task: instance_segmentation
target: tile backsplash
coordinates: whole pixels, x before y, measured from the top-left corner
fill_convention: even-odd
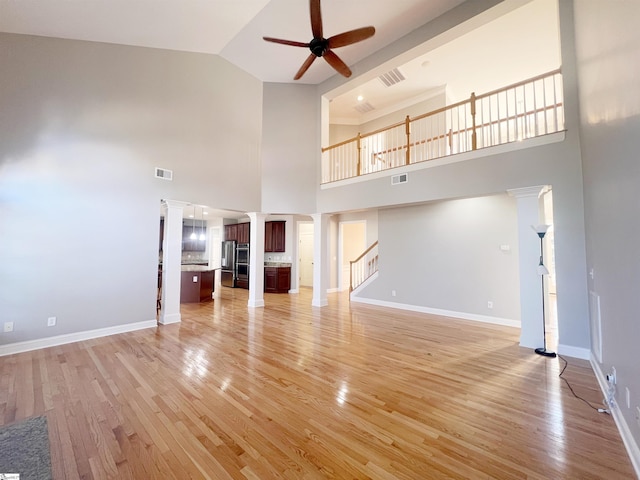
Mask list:
[[[196,263],[208,263],[208,257],[206,252],[195,252],[192,251],[188,252],[182,252],[182,257],[181,264]]]

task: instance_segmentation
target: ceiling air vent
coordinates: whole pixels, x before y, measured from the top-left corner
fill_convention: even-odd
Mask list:
[[[409,182],[408,181],[408,175],[409,174],[405,173],[403,174],[395,175],[391,177],[391,183],[392,185],[396,185]]]
[[[173,172],[170,170],[164,169],[157,167],[155,169],[155,177],[158,178],[166,180],[172,180]]]
[[[371,104],[370,103],[365,101],[354,106],[354,109],[361,114],[363,114],[371,111],[375,109],[375,107]]]
[[[394,69],[386,73],[381,75],[378,77],[385,86],[389,87],[398,83],[406,79],[401,72],[396,68]]]

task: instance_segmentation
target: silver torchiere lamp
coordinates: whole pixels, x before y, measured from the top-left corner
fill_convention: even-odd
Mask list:
[[[537,348],[535,349],[535,353],[548,357],[556,357],[556,353],[546,349],[546,336],[545,311],[544,277],[549,274],[549,271],[544,264],[543,255],[543,239],[550,226],[551,225],[544,225],[531,226],[540,238],[540,257],[539,264],[537,268],[537,272],[541,277],[542,301],[542,314],[543,336],[543,347]]]

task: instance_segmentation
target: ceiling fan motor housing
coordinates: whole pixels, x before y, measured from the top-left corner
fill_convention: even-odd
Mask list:
[[[326,51],[328,47],[328,40],[323,38],[314,38],[309,42],[309,47],[312,53],[318,57],[321,57]]]

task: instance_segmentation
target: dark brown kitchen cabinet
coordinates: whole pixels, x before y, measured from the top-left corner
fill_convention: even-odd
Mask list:
[[[241,244],[250,243],[250,222],[241,223],[237,224],[237,242]]]
[[[279,267],[265,266],[264,271],[264,291],[267,293],[287,293],[290,289],[290,283],[291,267]]]
[[[225,240],[238,240],[238,225],[236,224],[228,224],[230,225],[225,225],[224,229],[225,231]]]
[[[285,221],[270,221],[265,223],[265,252],[285,252],[285,240],[286,236],[285,229]]]
[[[181,271],[181,280],[180,303],[195,303],[208,301],[212,300],[212,296],[214,289],[215,270],[210,270],[206,271]]]

